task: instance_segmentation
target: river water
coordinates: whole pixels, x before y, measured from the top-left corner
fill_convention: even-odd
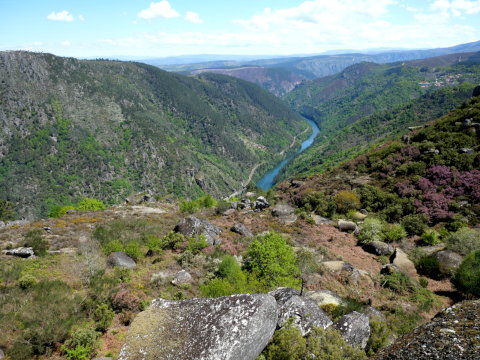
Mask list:
[[[277,166],[262,177],[256,184],[260,189],[265,190],[269,189],[275,185],[275,180],[278,175],[283,168],[292,160],[306,149],[312,145],[314,140],[318,134],[320,130],[317,124],[313,120],[306,119],[311,127],[313,131],[311,135],[302,143],[300,149],[295,153],[286,158],[280,162]]]

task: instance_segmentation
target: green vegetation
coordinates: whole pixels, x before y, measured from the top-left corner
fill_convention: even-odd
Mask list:
[[[43,237],[42,231],[37,229],[38,230],[32,230],[28,232],[25,236],[25,240],[24,245],[26,247],[32,247],[33,250],[36,256],[45,256],[47,252],[48,248],[48,244],[47,240]]]
[[[476,250],[467,255],[456,272],[452,280],[456,288],[463,293],[467,295],[472,296],[477,298],[480,297],[480,250]]]
[[[195,200],[181,200],[179,204],[180,211],[187,214],[191,214],[203,208],[209,208],[216,207],[218,203],[217,200],[210,195],[206,195],[198,198]]]
[[[5,200],[1,199],[0,200],[0,221],[7,221],[14,220],[15,218],[15,213],[13,209],[13,204]]]
[[[276,331],[270,343],[262,353],[263,359],[268,360],[301,360],[315,358],[329,360],[362,360],[367,358],[363,351],[348,344],[343,340],[339,333],[333,330],[324,330],[320,328],[313,328],[309,335],[305,338],[302,337],[300,331],[291,323],[284,326],[281,330]]]
[[[447,241],[447,248],[458,253],[462,255],[467,255],[473,251],[480,250],[480,231],[463,227],[448,236]]]

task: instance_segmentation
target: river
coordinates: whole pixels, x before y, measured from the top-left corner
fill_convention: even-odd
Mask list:
[[[265,190],[269,189],[275,185],[275,180],[278,175],[283,168],[292,160],[306,149],[312,145],[314,140],[318,134],[320,130],[317,124],[313,120],[306,119],[309,124],[312,128],[313,132],[301,145],[300,149],[295,153],[286,158],[280,162],[277,166],[262,177],[256,184],[260,189]]]

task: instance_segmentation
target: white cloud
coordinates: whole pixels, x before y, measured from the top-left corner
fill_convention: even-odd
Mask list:
[[[79,15],[78,18],[79,21],[85,21],[85,17],[83,15]]]
[[[163,18],[174,18],[179,16],[179,13],[171,7],[170,3],[166,0],[161,1],[156,3],[151,1],[149,8],[143,10],[138,13],[138,17],[145,19],[153,19],[158,17]]]
[[[440,13],[445,16],[449,16],[450,14],[454,16],[468,15],[472,15],[480,13],[480,0],[473,1],[467,0],[451,0],[453,1],[445,0],[435,0],[430,9],[434,12]]]
[[[70,46],[72,45],[70,41],[66,40],[64,41],[62,41],[61,44],[63,46]]]
[[[191,11],[187,11],[186,15],[185,16],[185,20],[189,21],[190,22],[198,24],[203,23],[203,21],[197,13]]]
[[[50,13],[47,17],[47,19],[55,21],[65,21],[70,22],[74,21],[74,17],[68,11],[64,10],[59,12],[54,12]]]

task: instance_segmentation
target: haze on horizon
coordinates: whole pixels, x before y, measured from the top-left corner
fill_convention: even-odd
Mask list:
[[[480,40],[480,0],[430,0],[421,2],[409,0],[266,0],[262,1],[248,0],[231,3],[224,2],[183,0],[135,1],[119,0],[68,2],[56,0],[34,1],[2,0],[0,4],[0,30],[3,35],[0,41],[0,50],[26,50],[53,53],[57,55],[85,58],[92,57],[162,57],[192,54],[271,55],[310,54],[343,49],[398,48],[425,48],[446,47]]]

